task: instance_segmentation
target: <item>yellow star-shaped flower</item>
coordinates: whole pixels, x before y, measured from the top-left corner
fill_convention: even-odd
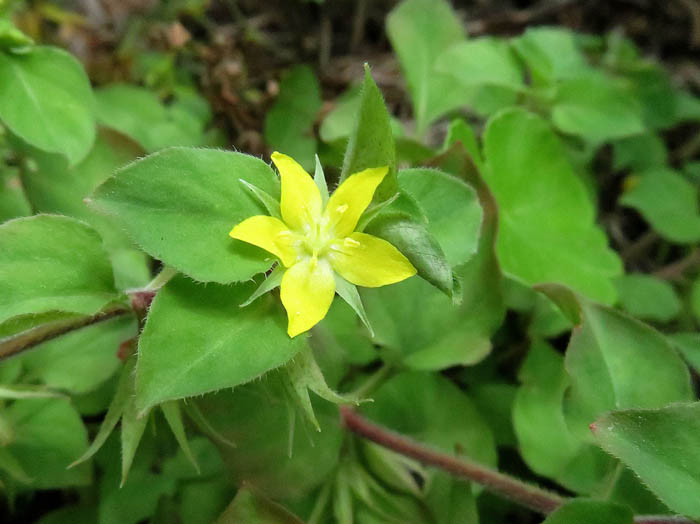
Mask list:
[[[291,157],[275,152],[272,159],[280,174],[281,182],[280,209],[282,220],[271,216],[253,216],[236,225],[229,234],[233,238],[255,245],[275,255],[285,269],[281,282],[281,299],[288,316],[288,335],[293,337],[310,329],[325,317],[335,297],[337,275],[356,286],[378,287],[398,282],[415,275],[416,270],[406,257],[387,241],[355,230],[360,218],[371,202],[375,191],[388,172],[388,167],[370,168],[349,176],[329,198],[324,208],[322,195],[311,176]]]

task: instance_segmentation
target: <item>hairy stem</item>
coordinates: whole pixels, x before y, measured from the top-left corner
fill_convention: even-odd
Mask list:
[[[464,458],[458,458],[433,450],[414,441],[373,423],[346,406],[341,406],[340,411],[345,426],[351,431],[386,448],[415,459],[424,464],[435,466],[452,474],[477,483],[493,492],[540,513],[548,514],[565,502],[566,498],[533,485],[524,482]]]
[[[105,321],[131,312],[131,310],[120,304],[118,304],[91,316],[74,317],[40,325],[34,328],[6,338],[0,342],[0,360],[10,357],[22,352],[30,349],[40,344],[75,330]]]
[[[434,450],[368,420],[347,406],[341,406],[340,411],[343,422],[347,429],[360,436],[398,453],[415,459],[424,464],[437,467],[451,474],[482,485],[488,490],[511,500],[516,503],[543,514],[548,514],[571,499],[504,474],[465,458],[458,458]],[[682,517],[662,515],[658,516],[644,516],[635,517],[634,524],[695,524],[690,520]]]

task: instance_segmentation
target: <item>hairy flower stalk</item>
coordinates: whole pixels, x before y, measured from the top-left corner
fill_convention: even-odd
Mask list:
[[[281,276],[281,298],[288,315],[288,334],[292,337],[307,331],[326,316],[336,292],[343,295],[349,284],[366,287],[378,287],[398,282],[416,274],[416,269],[395,247],[385,240],[355,230],[359,220],[371,202],[375,191],[388,172],[388,167],[369,168],[348,177],[330,197],[323,195],[312,178],[298,163],[288,156],[275,152],[272,159],[280,174],[281,181],[280,218],[260,215],[251,217],[236,225],[230,232],[231,237],[257,246],[275,255],[280,260]]]

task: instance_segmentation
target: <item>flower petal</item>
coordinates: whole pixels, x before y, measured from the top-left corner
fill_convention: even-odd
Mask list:
[[[326,207],[324,217],[333,228],[336,237],[343,238],[354,231],[359,219],[371,202],[375,191],[388,172],[388,167],[379,167],[366,169],[350,176],[339,186],[331,196]]]
[[[298,237],[280,220],[269,216],[260,215],[248,218],[234,227],[228,235],[234,238],[255,245],[277,256],[285,267],[291,267],[297,260],[297,252],[294,245]]]
[[[335,291],[335,283],[332,268],[327,261],[307,258],[300,261],[286,271],[283,277],[281,285],[281,299],[288,316],[288,335],[293,337],[310,329],[326,316],[334,297]]]
[[[398,282],[415,275],[417,271],[407,258],[402,254],[390,243],[377,237],[363,233],[355,232],[344,239],[332,244],[328,256],[335,271],[346,280],[358,286],[371,287],[378,287]]]
[[[291,229],[302,232],[306,231],[308,227],[315,227],[315,223],[319,221],[322,209],[322,198],[317,186],[311,176],[291,157],[274,151],[271,157],[280,174],[281,180],[281,197],[280,201],[282,218]]]

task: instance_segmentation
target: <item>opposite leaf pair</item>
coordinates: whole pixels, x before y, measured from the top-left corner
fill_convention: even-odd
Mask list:
[[[386,175],[388,167],[369,168],[352,175],[329,197],[322,175],[317,177],[317,182],[292,158],[276,152],[271,156],[281,177],[281,194],[279,214],[271,204],[266,206],[273,216],[253,216],[236,225],[230,232],[230,236],[262,248],[276,256],[280,263],[260,289],[266,292],[280,284],[282,302],[288,314],[288,335],[293,337],[310,329],[324,318],[330,307],[336,291],[352,305],[360,303],[354,286],[377,287],[399,282],[416,274],[416,268],[388,241],[355,230],[361,217],[371,202],[375,191]],[[252,188],[257,195],[259,190]]]

